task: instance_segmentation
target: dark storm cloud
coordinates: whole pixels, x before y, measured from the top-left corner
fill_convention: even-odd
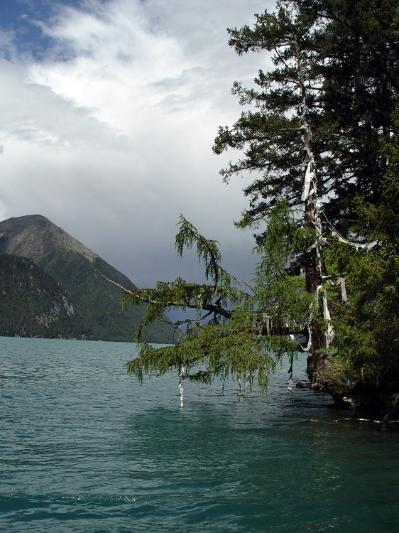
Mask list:
[[[171,279],[177,274],[197,277],[201,274],[194,257],[185,263],[175,258],[173,243],[178,215],[181,211],[208,235],[222,241],[229,268],[248,278],[253,268],[251,235],[236,231],[232,224],[247,203],[241,194],[242,181],[237,178],[229,188],[222,183],[218,171],[228,159],[214,156],[210,149],[218,126],[231,123],[241,111],[229,92],[233,79],[250,80],[260,66],[267,67],[268,58],[259,56],[238,57],[228,48],[225,28],[251,22],[253,12],[262,11],[268,3],[260,0],[190,0],[156,0],[145,2],[126,0],[103,2],[87,0],[82,10],[59,4],[50,17],[36,21],[52,46],[41,60],[18,56],[18,51],[0,64],[2,127],[0,133],[0,144],[6,148],[1,160],[3,177],[0,186],[0,214],[4,218],[32,213],[42,213],[64,228],[142,285],[164,278]],[[12,38],[3,35],[3,41],[12,47]]]

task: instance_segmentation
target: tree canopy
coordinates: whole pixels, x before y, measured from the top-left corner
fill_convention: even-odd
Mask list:
[[[250,204],[237,223],[238,227],[257,227],[257,247],[260,259],[252,288],[242,283],[222,267],[218,243],[205,237],[183,216],[175,242],[178,254],[193,246],[204,265],[205,284],[193,284],[179,278],[171,283],[159,282],[154,289],[126,290],[126,303],[148,302],[149,306],[144,325],[172,307],[201,310],[197,318],[184,321],[189,330],[174,347],[156,348],[143,344],[139,356],[128,364],[128,370],[142,379],[145,373],[177,370],[181,388],[184,377],[209,382],[221,376],[264,386],[277,358],[283,354],[307,353],[310,386],[325,388],[338,399],[349,396],[389,402],[399,391],[398,343],[399,227],[399,158],[398,129],[399,51],[399,8],[395,0],[359,0],[353,4],[342,0],[279,0],[274,11],[255,15],[255,25],[229,29],[229,43],[238,54],[261,53],[272,59],[272,69],[258,72],[250,88],[234,81],[233,93],[245,109],[234,125],[220,127],[212,149],[218,154],[231,149],[240,151],[240,157],[220,172],[226,182],[241,173],[249,182],[244,190]]]

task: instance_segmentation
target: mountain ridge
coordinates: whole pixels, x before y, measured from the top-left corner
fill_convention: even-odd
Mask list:
[[[62,243],[64,247],[82,255],[92,263],[98,255],[91,250],[80,241],[73,237],[62,228],[56,225],[45,216],[38,214],[33,215],[26,215],[19,217],[13,217],[0,222],[0,244],[3,237],[3,232],[12,228],[14,231],[22,228],[22,232],[19,233],[19,238],[13,241],[7,252],[11,255],[23,255],[19,253],[21,248],[26,249],[27,241],[29,241],[29,235],[28,228],[33,225],[40,225],[50,230],[50,234],[46,234],[47,240],[50,235],[51,240],[47,244],[56,244],[53,237],[57,237],[58,245]],[[39,256],[43,256],[43,248],[39,254],[39,250],[34,250]]]
[[[131,341],[135,329],[145,313],[145,304],[131,307],[125,312],[121,306],[121,291],[104,279],[103,275],[126,287],[137,287],[130,279],[60,227],[42,215],[26,215],[8,219],[0,223],[0,253],[29,259],[39,268],[56,281],[72,303],[75,313],[74,337],[82,336],[94,340],[110,340]],[[174,335],[172,324],[163,320],[159,320],[144,330],[144,340],[155,342],[173,342]],[[21,314],[25,313],[21,308]]]

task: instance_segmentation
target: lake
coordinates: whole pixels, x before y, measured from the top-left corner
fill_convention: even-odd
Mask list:
[[[136,352],[135,344],[120,343],[9,338],[0,339],[0,532],[128,532],[154,531],[249,532],[253,531],[290,532],[316,531],[359,532],[399,531],[399,432],[381,430],[380,426],[358,422],[336,422],[348,414],[331,409],[331,401],[325,395],[304,390],[288,391],[286,367],[277,370],[266,395],[249,394],[242,399],[235,384],[226,385],[223,396],[220,382],[211,386],[192,384],[186,386],[184,407],[180,409],[177,387],[177,376],[153,377],[140,386],[136,379],[126,375],[125,364]],[[296,363],[296,377],[303,377],[303,363]]]

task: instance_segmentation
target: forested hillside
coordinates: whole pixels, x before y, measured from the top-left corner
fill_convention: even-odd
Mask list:
[[[21,328],[25,330],[27,336],[35,335],[83,338],[96,340],[133,341],[136,329],[145,314],[145,304],[126,310],[122,308],[120,290],[104,278],[105,276],[127,287],[135,287],[130,280],[73,237],[41,215],[32,215],[7,220],[0,223],[0,253],[7,254],[29,259],[35,263],[37,276],[42,270],[41,279],[47,278],[53,280],[56,288],[63,293],[73,307],[74,314],[51,324],[51,328],[33,326],[23,302],[24,297],[17,285],[14,289],[11,280],[3,279],[7,293],[7,302],[12,302],[12,315],[7,314],[6,300],[2,300],[0,319],[7,322],[8,326],[1,330],[0,334],[20,334]],[[144,339],[154,342],[172,342],[174,338],[174,327],[162,317],[144,329]],[[26,292],[25,297],[27,302],[34,301],[36,292],[32,292],[23,281]],[[45,302],[48,293],[42,293],[40,301],[36,303],[41,309]],[[22,270],[19,270],[18,279],[24,280]],[[15,262],[21,269],[27,264]],[[4,256],[3,261],[11,260]]]
[[[2,311],[0,315],[0,333],[4,336],[24,336],[57,337],[62,335],[66,337],[77,335],[78,327],[73,306],[69,300],[66,293],[51,276],[47,274],[29,259],[0,253],[0,294]],[[83,331],[79,330],[80,336],[84,335]]]

